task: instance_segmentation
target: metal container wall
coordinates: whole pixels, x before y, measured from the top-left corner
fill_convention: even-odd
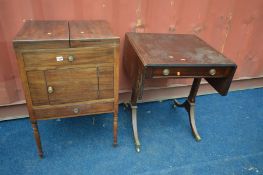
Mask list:
[[[123,41],[125,32],[130,31],[144,32],[183,33],[193,33],[199,36],[218,50],[236,62],[238,66],[235,79],[242,79],[258,77],[262,77],[263,73],[263,48],[262,44],[263,40],[263,0],[257,0],[187,0],[96,0],[12,0],[0,0],[0,104],[8,104],[24,100],[22,88],[18,75],[18,71],[14,51],[12,47],[12,39],[25,20],[36,19],[42,20],[63,19],[105,19],[110,23],[114,33],[121,37],[121,51],[123,47]],[[170,80],[166,81],[155,81],[150,83],[151,86],[161,87],[162,86],[176,86],[179,84],[189,84],[188,80]],[[120,68],[120,89],[123,91],[130,89],[129,79],[126,77],[122,65]],[[120,65],[123,64],[121,58]]]

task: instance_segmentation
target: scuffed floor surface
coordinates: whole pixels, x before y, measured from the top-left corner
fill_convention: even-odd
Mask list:
[[[232,92],[225,97],[216,94],[197,97],[196,112],[197,128],[202,138],[202,142],[196,142],[191,134],[187,113],[181,108],[172,109],[172,100],[150,103],[138,104],[138,125],[142,149],[140,153],[135,152],[132,135],[130,111],[120,104],[119,118],[118,147],[112,147],[112,114],[103,115],[56,120],[40,121],[39,126],[45,159],[39,159],[37,153],[31,126],[28,119],[22,119],[10,121],[0,122],[0,175],[35,174],[40,175],[52,174],[75,175],[90,174],[108,175],[115,174],[137,174],[150,175],[154,174],[207,175],[216,174],[220,175],[245,174],[263,174],[263,88],[257,89]],[[178,100],[182,102],[183,98]]]

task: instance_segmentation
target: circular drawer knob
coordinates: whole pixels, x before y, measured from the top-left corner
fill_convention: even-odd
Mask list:
[[[48,90],[47,88],[49,94],[53,93],[54,91],[54,90],[52,86],[48,86]]]
[[[170,74],[170,70],[168,69],[164,69],[163,71],[163,75],[167,76],[168,75]]]
[[[73,62],[74,61],[74,57],[73,56],[69,56],[68,59],[69,62]]]
[[[214,75],[216,74],[216,70],[214,69],[210,69],[209,72],[209,74],[213,76]]]
[[[75,114],[76,114],[80,112],[80,109],[78,108],[74,108],[73,111]]]

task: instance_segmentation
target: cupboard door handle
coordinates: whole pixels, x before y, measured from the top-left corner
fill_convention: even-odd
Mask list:
[[[53,93],[54,91],[54,90],[52,86],[48,86],[48,90],[47,88],[49,94]]]
[[[69,62],[73,62],[74,61],[74,57],[73,56],[69,56],[68,59]]]
[[[77,114],[80,112],[80,109],[78,108],[74,108],[73,111],[76,115]]]

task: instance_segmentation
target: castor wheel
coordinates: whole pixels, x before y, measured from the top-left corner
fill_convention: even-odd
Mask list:
[[[139,153],[141,149],[140,150],[140,145],[136,145],[136,152]]]

